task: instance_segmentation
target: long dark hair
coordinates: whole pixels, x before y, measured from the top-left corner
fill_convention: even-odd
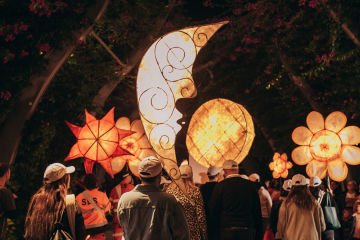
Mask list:
[[[308,210],[312,210],[315,205],[315,199],[312,195],[307,186],[294,186],[287,197],[285,201],[285,204],[294,203],[298,208]]]
[[[65,200],[70,179],[70,177],[67,173],[63,178],[55,182],[49,183],[44,183],[42,187],[34,194],[30,202],[25,222],[25,239],[38,240],[44,239],[48,239],[50,234],[53,232],[56,221],[61,221],[62,214],[64,210],[66,205]]]

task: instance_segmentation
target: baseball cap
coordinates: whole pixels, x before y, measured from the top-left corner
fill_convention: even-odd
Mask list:
[[[44,173],[43,180],[44,178],[45,183],[51,183],[59,180],[65,176],[66,174],[70,174],[74,172],[75,172],[75,167],[73,166],[66,167],[66,166],[60,163],[52,163],[54,164],[50,164],[46,169]]]
[[[160,160],[154,156],[150,156],[145,158],[140,162],[139,167],[139,175],[143,178],[150,178],[158,176],[162,171],[162,165]]]
[[[260,176],[256,173],[251,174],[249,177],[248,177],[250,181],[255,182],[260,182]]]
[[[297,174],[293,176],[292,179],[292,186],[306,186],[308,184],[306,179],[305,176],[304,176],[301,174]]]
[[[223,169],[215,166],[210,166],[207,171],[207,175],[210,176],[215,176],[219,174],[222,170]]]
[[[322,182],[320,178],[317,176],[313,176],[315,177],[310,178],[310,185],[311,187],[315,187],[320,186]]]
[[[288,191],[290,191],[292,187],[292,180],[290,179],[286,180],[285,180],[282,186],[283,190]]]
[[[179,169],[180,171],[181,177],[184,178],[192,178],[193,176],[193,174],[191,166],[187,165],[180,165]]]
[[[238,163],[232,160],[225,160],[223,164],[223,169],[234,170],[238,170],[239,168]]]

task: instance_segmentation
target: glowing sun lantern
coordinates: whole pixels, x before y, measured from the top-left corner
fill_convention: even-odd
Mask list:
[[[77,143],[74,144],[65,160],[70,160],[81,157],[84,157],[84,165],[86,173],[91,173],[95,162],[98,162],[104,168],[106,172],[113,176],[111,164],[111,159],[116,156],[119,156],[130,153],[118,145],[120,140],[132,134],[132,132],[128,130],[119,129],[115,127],[114,116],[114,108],[113,108],[99,121],[85,110],[86,121],[85,126],[81,127],[72,124],[68,122],[66,122],[69,127],[77,139]]]
[[[310,177],[317,176],[324,178],[328,172],[330,178],[336,181],[342,181],[347,177],[348,171],[347,163],[351,165],[356,165],[360,164],[360,148],[352,145],[360,144],[360,128],[356,126],[347,126],[346,128],[347,119],[345,114],[341,112],[333,112],[326,117],[325,121],[321,114],[315,111],[309,113],[306,120],[308,127],[300,126],[293,130],[292,137],[293,141],[300,146],[294,149],[292,153],[292,158],[295,163],[299,165],[307,165],[306,170],[307,173]]]
[[[221,22],[214,24],[187,28],[169,33],[157,39],[151,46],[144,55],[140,64],[137,79],[137,97],[140,115],[145,131],[151,145],[163,162],[166,170],[172,179],[183,189],[183,185],[181,181],[175,153],[175,141],[177,133],[181,130],[181,126],[176,122],[182,118],[182,114],[175,108],[175,102],[182,98],[190,98],[195,97],[196,91],[192,74],[193,65],[198,54],[201,49],[218,29],[228,22]]]
[[[293,164],[292,163],[287,161],[288,159],[286,152],[280,155],[278,152],[275,152],[273,157],[273,161],[271,163],[270,161],[269,167],[272,172],[273,178],[278,178],[282,177],[283,178],[287,178],[288,174],[288,170],[292,168],[293,166]]]
[[[131,131],[133,134],[120,140],[119,143],[120,147],[131,154],[119,156],[112,159],[112,169],[115,174],[121,171],[124,167],[127,162],[130,170],[134,175],[139,176],[138,170],[138,166],[141,160],[146,157],[151,156],[155,156],[156,154],[153,150],[148,140],[146,135],[142,124],[140,120],[134,120],[130,125],[130,119],[126,117],[120,117],[116,122],[116,126],[117,128]]]
[[[206,167],[213,166],[221,166],[225,160],[234,160],[239,163],[246,157],[251,147],[255,134],[252,118],[245,108],[241,105],[226,99],[217,98],[209,101],[200,106],[193,115],[190,122],[186,138],[186,144],[190,155],[200,164]]]

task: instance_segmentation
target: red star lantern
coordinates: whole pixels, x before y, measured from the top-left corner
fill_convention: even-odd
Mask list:
[[[84,165],[86,173],[91,173],[95,162],[97,162],[104,168],[106,172],[113,176],[113,173],[111,163],[112,158],[118,156],[131,154],[119,145],[119,141],[124,138],[134,133],[131,131],[116,128],[114,120],[114,107],[100,120],[98,120],[85,110],[86,122],[84,126],[80,127],[67,122],[66,123],[69,127],[77,139],[77,143],[73,145],[65,161],[81,157],[84,157]]]

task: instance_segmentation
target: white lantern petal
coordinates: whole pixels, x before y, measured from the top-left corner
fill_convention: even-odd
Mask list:
[[[341,156],[342,160],[351,165],[359,165],[360,163],[360,148],[355,146],[343,146]]]
[[[323,178],[326,176],[327,168],[327,164],[328,163],[324,162],[313,160],[308,164],[306,168],[306,172],[309,177],[313,177],[317,176],[322,179]]]
[[[346,126],[347,118],[345,114],[341,112],[337,111],[336,112],[332,112],[332,113],[328,115],[325,121],[325,127],[326,129],[337,133],[338,132],[344,128]]]
[[[324,119],[321,113],[314,111],[313,111],[309,113],[306,119],[307,124],[310,130],[314,133],[318,132],[319,131],[324,129]]]
[[[348,172],[348,168],[346,164],[340,159],[339,159],[332,161],[328,162],[328,169],[329,177],[333,180],[339,182],[340,182],[346,179]]]
[[[308,146],[299,146],[293,150],[291,155],[292,159],[296,164],[301,165],[305,165],[311,161],[313,159]]]
[[[356,145],[360,143],[360,128],[356,126],[347,126],[338,133],[343,144],[354,145]]]
[[[126,117],[121,117],[116,121],[116,125],[115,125],[118,129],[129,130],[130,130],[130,119]]]
[[[309,145],[313,134],[309,129],[303,126],[298,126],[300,127],[295,128],[293,132],[292,133],[292,138],[295,143],[299,145]]]

